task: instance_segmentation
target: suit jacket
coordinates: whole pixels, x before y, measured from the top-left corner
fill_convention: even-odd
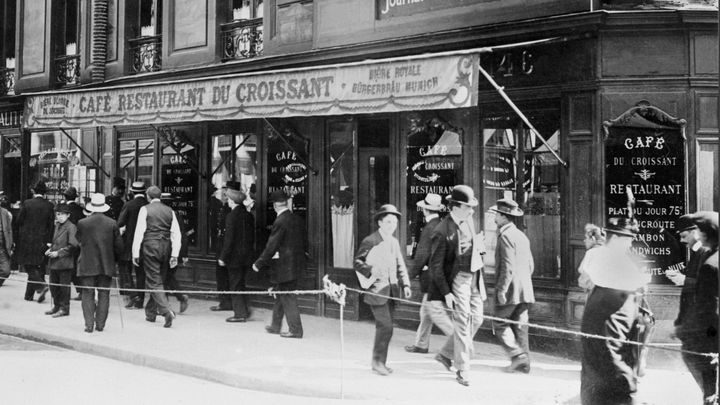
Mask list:
[[[412,279],[419,275],[420,277],[420,289],[422,293],[427,293],[429,289],[430,279],[429,269],[423,272],[424,267],[429,264],[429,260],[431,255],[432,241],[432,235],[436,226],[441,222],[440,217],[434,217],[423,227],[409,271],[409,277]]]
[[[270,267],[270,282],[274,284],[283,283],[299,279],[306,266],[307,236],[304,219],[286,209],[275,220],[265,248],[253,265],[259,269]]]
[[[253,216],[247,211],[243,205],[238,205],[226,216],[225,233],[222,251],[219,256],[229,270],[236,269],[242,266],[247,266],[251,264],[254,258],[254,245],[255,237]]]
[[[70,214],[69,221],[73,223],[75,226],[80,221],[78,220],[85,218],[84,214],[83,209],[80,205],[73,201],[71,201],[67,203],[70,210]]]
[[[718,250],[716,246],[705,255],[705,259],[698,271],[698,277],[696,283],[692,311],[688,313],[683,324],[683,343],[689,350],[717,352],[718,348],[718,340],[717,336],[718,330]]]
[[[74,254],[79,245],[76,235],[76,226],[68,219],[64,224],[56,224],[51,247],[50,250],[58,252],[58,257],[49,259],[48,264],[48,269],[53,270],[63,270],[74,269],[75,265],[75,261]]]
[[[145,196],[140,196],[133,199],[124,204],[119,216],[117,224],[119,228],[126,227],[123,235],[124,249],[119,260],[128,261],[132,260],[132,246],[139,212],[141,207],[149,204]]]
[[[376,266],[372,266],[365,261],[371,249],[384,241],[379,232],[375,231],[364,239],[361,243],[355,256],[354,263],[355,270],[361,273],[366,277],[373,275],[377,277],[374,282],[366,291],[381,295],[380,296],[364,294],[364,302],[370,305],[384,305],[387,301],[387,297],[397,297],[404,298],[401,292],[401,287],[410,287],[410,281],[398,241],[394,237],[389,241],[392,245],[391,251],[395,254],[384,258],[382,265]]]
[[[686,277],[681,292],[679,310],[678,315],[673,324],[676,326],[682,325],[684,320],[693,309],[696,285],[699,269],[704,262],[709,251],[707,248],[701,246],[697,251],[690,250],[690,256],[684,273]],[[677,337],[682,338],[682,336]]]
[[[503,295],[507,301],[504,305],[513,305],[521,303],[534,303],[535,299],[531,277],[534,270],[534,263],[529,240],[525,234],[516,227],[512,222],[505,227],[501,228],[498,235],[495,256],[496,267],[495,272],[495,280],[496,304],[500,305],[496,297]]]
[[[17,236],[15,257],[18,264],[23,265],[40,265],[44,263],[45,259],[44,253],[47,249],[47,243],[51,243],[54,229],[54,209],[53,204],[41,197],[35,197],[24,201],[18,215],[17,222],[18,231]]]
[[[123,252],[123,241],[116,222],[111,218],[101,213],[94,213],[88,217],[79,221],[77,227],[77,238],[80,244],[81,250],[77,266],[77,276],[89,276],[104,275],[112,277],[116,272],[116,262],[118,258]]]
[[[0,221],[2,221],[2,226],[4,242],[4,246],[6,251],[9,256],[13,250],[13,232],[12,215],[9,211],[4,208],[0,208]]]
[[[446,295],[452,292],[452,284],[455,277],[459,272],[459,268],[456,264],[456,260],[458,251],[458,226],[453,219],[451,215],[447,215],[435,228],[431,237],[431,255],[429,261],[430,282],[428,292],[428,299],[442,301]]]

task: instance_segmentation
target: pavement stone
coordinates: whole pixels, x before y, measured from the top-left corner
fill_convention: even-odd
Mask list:
[[[304,339],[287,339],[266,333],[264,329],[270,318],[270,310],[256,308],[247,323],[225,323],[232,312],[213,312],[208,309],[215,302],[193,298],[186,313],[178,315],[171,328],[164,328],[161,317],[154,323],[145,322],[144,311],[123,309],[121,298],[113,293],[108,321],[103,332],[85,333],[80,302],[71,300],[70,317],[53,318],[43,314],[52,304],[23,301],[24,275],[15,273],[0,289],[0,333],[29,339],[87,353],[248,389],[327,399],[341,399],[357,402],[406,403],[561,404],[579,404],[579,387],[580,365],[578,361],[539,353],[532,353],[532,371],[530,375],[505,373],[501,370],[509,362],[500,346],[485,342],[476,342],[470,373],[471,387],[463,387],[456,383],[454,373],[448,372],[432,358],[444,340],[443,336],[433,335],[429,354],[410,354],[402,348],[414,341],[414,331],[395,328],[387,363],[396,371],[388,377],[379,376],[369,371],[375,324],[369,322],[345,321],[344,326],[344,344],[341,345],[339,319],[303,315]],[[699,390],[675,353],[650,356],[648,373],[641,382],[639,396],[641,404],[672,404],[701,403]],[[171,303],[177,310],[178,302],[171,297]]]

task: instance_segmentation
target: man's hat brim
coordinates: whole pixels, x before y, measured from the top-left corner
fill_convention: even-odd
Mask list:
[[[524,215],[524,212],[519,208],[513,208],[509,211],[500,208],[496,205],[494,205],[489,208],[490,212],[491,211],[505,215],[513,216],[515,217],[519,217]]]

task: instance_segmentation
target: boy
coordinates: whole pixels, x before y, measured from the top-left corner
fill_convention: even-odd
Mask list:
[[[56,206],[55,211],[56,221],[52,242],[45,254],[49,259],[48,264],[48,268],[50,272],[50,290],[53,301],[53,308],[45,313],[51,315],[55,318],[69,315],[70,288],[70,284],[75,265],[74,252],[78,247],[78,242],[76,238],[76,226],[69,220],[70,216],[70,207],[65,203],[61,203]],[[58,286],[53,284],[60,284],[63,286]]]

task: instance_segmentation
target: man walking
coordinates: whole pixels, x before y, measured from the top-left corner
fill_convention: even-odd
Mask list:
[[[134,239],[138,216],[140,208],[148,204],[145,194],[146,187],[143,181],[136,181],[131,184],[130,192],[133,196],[131,200],[124,204],[119,216],[118,225],[122,232],[124,243],[124,249],[119,261],[119,282],[121,288],[145,289],[145,273],[141,263],[137,266],[132,263],[132,248]],[[121,294],[127,295],[131,297],[126,304],[125,308],[143,309],[145,293],[140,291],[131,294],[121,290]],[[135,276],[135,282],[133,282],[133,272]]]
[[[209,209],[211,233],[210,243],[212,248],[217,252],[218,256],[223,246],[225,231],[226,217],[230,210],[228,204],[227,191],[232,189],[236,190],[240,190],[240,183],[236,181],[227,181],[215,194],[211,200]],[[219,264],[219,261],[216,265],[216,281],[217,291],[229,291],[229,275],[227,267]],[[210,311],[221,311],[232,310],[232,306],[230,296],[226,294],[219,294],[219,304],[210,307]]]
[[[176,267],[181,246],[181,235],[178,221],[172,209],[161,202],[161,190],[156,186],[150,186],[147,191],[148,204],[140,208],[132,246],[132,258],[134,266],[139,266],[142,261],[146,276],[146,289],[153,290],[145,307],[146,320],[154,323],[158,314],[165,318],[164,327],[171,328],[175,313],[170,309],[167,297],[163,290],[163,282],[169,268]]]
[[[428,294],[430,278],[427,266],[429,262],[431,250],[431,237],[435,228],[440,222],[439,212],[443,210],[442,197],[437,194],[429,193],[424,199],[417,202],[416,206],[422,210],[425,223],[421,233],[409,271],[410,279],[420,276],[420,289],[422,296],[422,302],[419,310],[420,322],[416,334],[414,345],[405,346],[405,351],[413,353],[428,353],[429,341],[433,324],[432,314],[435,314],[436,324],[446,336],[453,337],[453,325],[441,301],[428,301]],[[453,353],[441,353],[447,358],[452,358]]]
[[[116,221],[104,214],[111,208],[105,202],[105,196],[98,193],[92,195],[91,200],[84,208],[92,214],[78,222],[76,235],[80,246],[80,254],[77,267],[77,273],[83,287],[81,293],[83,314],[85,322],[85,332],[92,333],[93,329],[103,332],[108,314],[110,293],[108,289],[116,272],[116,262],[123,250],[123,243]],[[97,304],[95,298],[95,287],[100,287],[97,293]]]
[[[48,243],[51,243],[54,229],[54,205],[45,199],[46,187],[44,180],[39,180],[31,190],[34,197],[24,201],[18,215],[17,222],[18,231],[17,238],[17,246],[15,254],[16,262],[29,274],[24,299],[28,301],[33,301],[35,292],[39,292],[38,303],[44,302],[48,287],[44,284],[46,262],[45,253]]]
[[[73,225],[77,226],[79,220],[85,218],[85,214],[83,212],[83,207],[77,203],[78,193],[76,187],[68,187],[63,194],[65,198],[70,213],[69,220]],[[73,252],[74,258],[74,265],[71,277],[72,284],[75,286],[78,295],[74,300],[81,300],[81,292],[80,281],[77,276],[77,259],[79,255],[79,249],[77,249]]]
[[[428,299],[439,303],[432,303],[436,308],[444,302],[449,310],[453,310],[454,326],[454,333],[436,357],[436,359],[450,371],[454,359],[457,382],[465,386],[469,385],[470,356],[473,349],[473,339],[483,320],[484,281],[479,267],[472,266],[472,262],[475,234],[472,216],[478,203],[471,188],[465,185],[456,185],[447,198],[450,214],[439,223],[432,235],[431,254],[429,268],[431,279]],[[432,321],[437,322],[438,317],[434,316]]]
[[[529,317],[528,313],[530,304],[535,302],[533,287],[531,278],[534,268],[534,262],[530,248],[530,243],[526,235],[516,227],[513,218],[519,218],[524,214],[516,202],[511,199],[501,199],[488,210],[495,212],[495,222],[497,226],[497,244],[495,254],[495,273],[496,277],[495,288],[495,316],[500,318],[527,323],[522,325],[500,321],[494,322],[494,331],[501,344],[511,358],[511,364],[506,368],[507,372],[520,371],[526,373],[530,373],[528,326]]]
[[[227,215],[223,248],[219,256],[218,264],[227,268],[229,275],[229,282],[230,291],[246,291],[245,280],[247,272],[251,266],[254,253],[254,227],[255,223],[252,214],[248,212],[243,203],[246,197],[245,193],[235,190],[227,190],[228,202],[231,212]],[[230,296],[234,313],[232,317],[226,319],[227,322],[245,322],[250,314],[245,295],[234,294]]]
[[[12,214],[6,209],[0,206],[0,238],[3,238],[0,241],[0,286],[2,286],[11,273],[11,260],[13,245],[12,218]]]
[[[188,239],[184,227],[183,217],[182,217],[180,212],[173,210],[178,222],[181,235],[181,246],[178,263],[184,263],[187,261],[188,243]],[[172,268],[168,268],[163,280],[164,289],[172,291],[179,291],[181,288],[176,276],[179,265]],[[181,293],[168,293],[167,296],[174,296],[180,304],[179,313],[184,313],[187,309],[189,305],[189,296]],[[161,202],[171,208],[174,198],[171,193],[161,193]]]
[[[297,289],[298,281],[305,266],[305,254],[307,246],[307,238],[304,220],[289,210],[288,204],[289,196],[282,190],[276,190],[271,193],[270,199],[273,203],[273,207],[277,215],[265,248],[253,265],[253,270],[257,272],[262,268],[269,268],[270,274],[270,281],[276,291],[291,291]],[[290,338],[303,338],[303,331],[296,296],[291,294],[278,294],[274,305],[271,325],[266,326],[266,332],[273,334],[279,334],[283,337]],[[289,332],[280,332],[283,316],[285,316],[289,327]]]

